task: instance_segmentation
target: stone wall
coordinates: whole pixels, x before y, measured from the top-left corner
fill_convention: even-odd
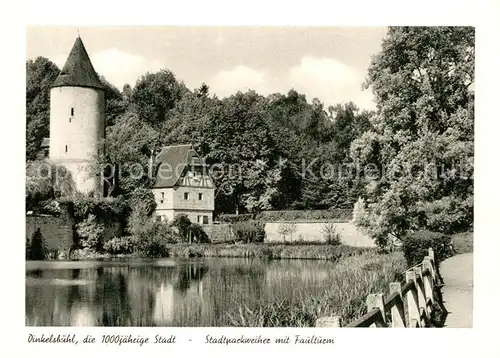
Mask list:
[[[57,249],[68,250],[73,244],[73,236],[72,223],[64,218],[45,215],[26,215],[26,232],[25,236],[28,244],[31,244],[31,240],[34,232],[39,228],[42,235],[42,242],[47,250]]]
[[[316,242],[326,242],[323,231],[324,227],[329,222],[268,222],[265,226],[266,235],[265,242],[289,242],[293,241]],[[362,232],[350,221],[343,222],[337,222],[332,224],[334,228],[335,232],[339,234],[342,244],[360,247],[372,247],[376,246],[374,240],[369,236]],[[280,232],[280,226],[283,224],[295,224],[295,229],[293,233],[283,236]]]

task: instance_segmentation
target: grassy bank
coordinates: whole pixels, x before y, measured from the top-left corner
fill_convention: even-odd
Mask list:
[[[216,257],[239,258],[257,258],[280,259],[303,259],[326,260],[338,261],[341,258],[376,251],[373,249],[363,248],[340,245],[338,246],[319,244],[290,245],[284,244],[180,244],[172,244],[167,246],[168,252],[168,257],[181,257],[185,258],[194,257]]]
[[[221,322],[229,326],[254,327],[313,327],[318,317],[336,315],[341,317],[344,323],[349,323],[364,314],[366,309],[365,300],[368,294],[375,292],[388,293],[389,283],[401,278],[401,274],[406,268],[406,263],[401,252],[386,254],[377,254],[373,252],[368,252],[363,254],[340,259],[335,267],[331,277],[331,288],[322,295],[314,297],[305,292],[298,291],[294,296],[285,300],[272,302],[265,304],[255,304],[252,308],[238,303],[226,314],[227,322]]]

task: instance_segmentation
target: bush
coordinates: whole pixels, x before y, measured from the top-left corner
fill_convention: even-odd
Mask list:
[[[168,237],[160,235],[155,235],[147,239],[141,239],[138,244],[138,248],[141,254],[142,255],[148,257],[165,257],[169,256],[169,245],[171,242]]]
[[[436,265],[443,260],[453,255],[451,244],[451,237],[445,234],[428,231],[418,231],[407,236],[403,241],[403,250],[405,258],[409,267],[411,267],[422,262],[424,257],[428,255],[428,249],[432,247],[434,249]]]
[[[264,211],[256,215],[255,220],[261,220],[266,222],[287,221],[314,220],[341,220],[343,221],[352,219],[352,209],[333,209],[331,210],[300,210],[278,211]]]
[[[265,225],[262,221],[254,220],[250,220],[246,221],[238,222],[232,225],[234,231],[238,241],[242,241],[246,243],[263,242],[265,237],[265,232],[264,225]]]
[[[96,215],[90,214],[87,219],[85,219],[76,225],[76,231],[79,237],[79,243],[82,248],[86,248],[98,251],[102,250],[102,244],[104,229],[104,225],[98,221]]]
[[[330,245],[340,245],[341,243],[340,235],[337,233],[335,227],[333,223],[327,223],[323,225],[322,230],[326,243]]]
[[[145,217],[139,214],[135,214],[132,221],[133,231],[133,235],[137,241],[137,247],[141,255],[149,257],[163,257],[168,256],[168,245],[170,244],[179,242],[179,237],[166,222],[159,222],[150,217]]]
[[[207,243],[211,242],[207,234],[200,225],[196,223],[192,223],[189,228],[190,231],[194,237],[196,242],[199,243]]]
[[[221,223],[234,223],[244,221],[252,220],[255,216],[252,214],[220,214],[218,218]]]
[[[138,247],[138,241],[136,237],[132,236],[127,236],[125,237],[116,237],[104,243],[103,248],[105,251],[113,255],[122,254],[130,254],[136,251]]]
[[[175,227],[178,231],[179,235],[187,242],[191,237],[194,242],[201,243],[206,243],[211,242],[207,234],[204,230],[202,226],[196,223],[192,223],[186,214],[175,215],[174,221],[172,223],[172,227]]]
[[[39,228],[33,233],[32,237],[31,242],[27,242],[27,248],[26,246],[27,255],[26,255],[28,260],[42,260],[45,258],[46,250],[43,240],[42,234]]]
[[[189,233],[189,229],[192,224],[189,218],[184,214],[179,214],[181,215],[176,215],[172,223],[172,226],[176,228],[181,236],[185,239],[187,240]]]

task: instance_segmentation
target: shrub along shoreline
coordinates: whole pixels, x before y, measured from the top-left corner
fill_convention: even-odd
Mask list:
[[[74,250],[71,256],[72,259],[82,259],[101,258],[124,257],[189,258],[248,258],[281,259],[322,260],[337,261],[342,258],[370,253],[376,253],[379,249],[371,248],[354,247],[343,245],[311,244],[312,243],[303,244],[298,243],[290,244],[265,244],[261,243],[239,244],[229,244],[197,243],[193,244],[183,243],[174,243],[170,244],[163,244],[161,254],[153,256],[136,251],[127,253],[112,254],[108,252],[100,253],[88,250]]]

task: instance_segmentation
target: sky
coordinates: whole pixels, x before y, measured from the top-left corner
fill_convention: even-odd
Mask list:
[[[305,95],[310,103],[316,97],[327,106],[352,101],[361,109],[374,109],[372,91],[362,89],[371,57],[380,51],[382,40],[388,30],[384,27],[197,27],[176,26],[136,27],[62,27],[32,26],[27,28],[27,60],[41,56],[47,57],[62,68],[79,31],[96,71],[121,90],[126,83],[133,86],[141,75],[166,68],[172,71],[178,80],[182,81],[191,89],[197,88],[204,82],[208,84],[211,92],[220,97],[226,97],[238,91],[254,90],[263,95],[279,92],[286,93],[292,88]]]

